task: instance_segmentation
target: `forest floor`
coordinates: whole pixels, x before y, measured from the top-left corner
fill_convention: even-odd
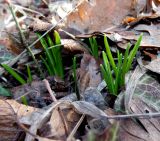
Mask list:
[[[16,0],[0,0],[0,106],[0,141],[77,141],[75,140],[87,141],[159,141],[160,133],[160,0],[154,0],[114,0],[28,0],[24,1]]]

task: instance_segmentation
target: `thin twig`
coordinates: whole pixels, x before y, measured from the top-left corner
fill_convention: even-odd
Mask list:
[[[78,122],[70,134],[67,139],[67,141],[71,141],[73,137],[77,131],[79,127],[83,121],[85,117],[85,114],[83,114]]]
[[[55,96],[55,92],[53,92],[48,81],[48,80],[45,79],[43,80],[48,91],[54,102],[57,102],[57,100]],[[62,120],[64,127],[66,136],[68,136],[68,128],[67,123],[63,114],[62,110],[61,110],[59,106],[57,109]]]
[[[46,0],[42,0],[44,4],[48,6],[49,5],[47,1]]]
[[[160,118],[160,112],[156,113],[152,113],[140,114],[136,114],[122,115],[108,116],[105,117],[108,119],[113,119],[118,120],[132,118],[144,119],[153,118]]]
[[[29,45],[26,44],[26,40],[24,35],[18,22],[15,14],[12,6],[11,2],[8,1],[7,3],[12,15],[14,20],[16,24],[17,30],[18,28],[20,38],[22,45],[24,45],[28,52],[28,54],[29,52],[32,57],[36,65],[37,66],[41,76],[42,77],[44,78],[44,75],[40,67],[39,66],[38,62],[35,57],[33,53],[32,52],[31,48],[27,46]]]
[[[26,50],[27,52],[26,48],[25,50],[13,59],[14,60],[3,62],[9,66],[13,66],[19,59],[24,57],[26,54]],[[0,67],[0,75],[2,75],[5,71],[6,70],[2,67]]]
[[[45,86],[47,89],[53,101],[53,102],[57,102],[57,100],[55,96],[56,95],[54,91],[52,91],[52,90],[48,81],[49,80],[44,79],[43,82],[44,80]]]
[[[38,93],[38,91],[36,90],[32,90],[30,91],[29,91],[18,97],[19,98],[13,99],[16,101],[20,99],[25,96],[29,95],[31,93]]]
[[[46,17],[41,13],[39,12],[25,7],[18,5],[14,4],[14,6],[20,9],[22,9],[29,12],[38,14],[43,17]]]
[[[58,109],[57,109],[59,113],[62,120],[64,126],[63,126],[65,130],[65,132],[66,138],[68,136],[69,132],[68,126],[63,113],[61,109],[60,108],[59,106]]]

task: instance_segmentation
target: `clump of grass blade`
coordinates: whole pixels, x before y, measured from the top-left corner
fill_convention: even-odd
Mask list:
[[[111,52],[107,39],[106,35],[104,35],[104,43],[106,51],[105,53],[103,50],[102,54],[104,63],[103,65],[101,64],[100,66],[103,77],[107,85],[109,93],[110,93],[117,96],[120,89],[124,86],[125,86],[125,76],[127,72],[128,72],[131,67],[133,60],[139,48],[142,38],[142,34],[141,34],[136,43],[131,51],[129,51],[130,49],[130,44],[128,44],[127,48],[124,54],[124,55],[118,51],[117,54],[118,62],[116,63]]]
[[[50,36],[48,35],[46,35],[46,37],[41,38],[40,41],[45,52],[45,58],[41,56],[41,58],[47,69],[49,73],[49,75],[54,75],[59,77],[63,79],[64,77],[64,69],[62,61],[61,50],[62,46],[61,45],[61,39],[58,32],[56,31],[54,31],[54,43],[52,40]],[[37,34],[40,39],[41,35],[40,32],[39,34],[38,32]],[[57,47],[54,47],[55,46]]]
[[[98,45],[95,37],[91,37],[90,39],[89,37],[89,42],[91,47],[91,51],[90,49],[92,55],[97,59],[98,59]]]

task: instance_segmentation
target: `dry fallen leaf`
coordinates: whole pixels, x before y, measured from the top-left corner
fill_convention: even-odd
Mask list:
[[[20,104],[13,100],[0,100],[0,132],[0,141],[8,140],[12,140],[17,138],[23,130],[18,127],[16,123],[17,123],[16,116],[18,116],[18,118],[21,118],[37,110],[38,109],[36,109],[32,107],[27,106]]]
[[[47,138],[48,136],[51,139],[55,139],[66,140],[66,139],[78,121],[80,117],[80,115],[76,113],[73,109],[65,107],[66,108],[58,108],[54,110],[53,111],[50,119],[49,122],[48,122],[44,125],[43,125],[39,131],[39,135]]]
[[[80,117],[80,114],[83,114],[88,116],[92,119],[100,119],[98,120],[102,122],[102,126],[104,130],[108,125],[109,123],[108,119],[104,118],[106,117],[106,114],[101,110],[94,105],[90,103],[83,101],[70,102],[68,101],[58,101],[57,103],[53,103],[53,104],[49,106],[45,109],[34,112],[31,114],[27,116],[20,119],[21,124],[28,123],[29,126],[30,124],[30,128],[29,130],[32,134],[37,135],[37,134],[42,137],[56,139],[64,140],[67,136],[73,129]],[[27,133],[26,140],[30,141],[34,139],[34,137],[28,134]],[[104,123],[101,121],[105,120],[105,122]],[[60,108],[60,112],[59,110]]]
[[[78,85],[80,86],[78,86],[81,93],[83,93],[84,92],[86,88],[91,87],[97,87],[100,82],[102,81],[99,68],[99,63],[95,58],[88,54],[84,54],[82,59],[81,62],[80,67],[81,68],[77,69],[78,81]]]
[[[96,31],[102,31],[106,29],[120,24],[121,23],[123,18],[130,13],[131,1],[127,0],[123,0],[123,2],[120,0],[111,0],[113,1],[107,0],[95,0],[94,3],[95,4],[88,3],[90,2],[84,1],[77,9],[77,11],[76,11],[69,15],[69,16],[67,19],[67,23],[68,27],[73,28],[81,32],[82,33],[90,33]],[[120,11],[122,12],[119,12]]]

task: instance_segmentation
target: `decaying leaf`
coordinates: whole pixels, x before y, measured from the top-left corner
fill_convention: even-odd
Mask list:
[[[154,24],[148,25],[144,24],[140,24],[135,27],[133,28],[138,31],[143,31],[148,32],[150,36],[154,36],[158,35],[158,34],[160,30],[159,28],[160,26],[159,24]]]
[[[120,128],[119,131],[117,137],[118,135],[118,140],[123,141],[148,141],[152,140],[149,136],[147,132],[137,124],[131,119],[129,119],[121,121],[120,126],[119,124]]]
[[[51,101],[51,99],[45,86],[43,81],[39,80],[41,81],[36,80],[38,81],[32,81],[32,83],[31,84],[27,84],[15,87],[11,89],[11,91],[13,95],[14,99],[19,100],[17,101],[21,101],[21,97],[25,94],[28,99],[29,103],[35,107],[43,107],[47,106],[45,102],[44,101],[48,96],[48,101]],[[57,82],[54,77],[48,77],[48,80],[52,86],[52,89],[55,90],[63,91],[65,90],[65,86],[64,86],[63,82]]]
[[[124,102],[126,112],[137,113],[142,113],[140,114],[148,113],[153,114],[151,113],[159,112],[160,110],[159,104],[160,94],[160,85],[156,77],[143,72],[139,69],[139,71],[135,71],[131,78],[129,83],[127,86],[126,91],[124,95],[124,99],[125,103]],[[122,125],[127,125],[122,127],[123,132],[125,129],[125,134],[128,134],[125,139],[122,133],[120,133],[120,137],[122,137],[121,139],[130,141],[138,139],[141,141],[142,140],[151,141],[149,140],[157,141],[160,134],[159,125],[160,125],[159,118],[153,118],[148,119],[139,119],[139,120],[141,124],[137,124],[133,119],[133,121],[129,120],[123,121]],[[139,132],[139,134],[137,134],[137,129]]]

